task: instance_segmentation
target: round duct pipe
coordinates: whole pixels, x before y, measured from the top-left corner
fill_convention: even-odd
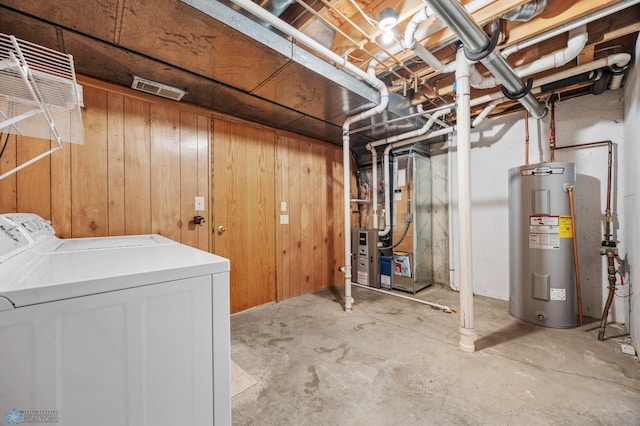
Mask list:
[[[593,71],[589,71],[579,74],[562,79],[551,83],[540,86],[540,92],[543,93],[553,92],[566,87],[586,82],[599,80],[602,76],[602,70],[597,70]]]
[[[544,11],[547,5],[547,0],[533,0],[502,15],[501,14],[501,18],[512,21],[519,21],[526,22],[530,20]]]
[[[602,74],[599,78],[597,78],[592,86],[591,91],[592,95],[600,95],[605,92],[608,88],[611,77],[611,73],[608,69],[600,70]]]

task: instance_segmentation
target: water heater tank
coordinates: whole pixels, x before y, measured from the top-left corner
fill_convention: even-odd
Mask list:
[[[509,245],[510,283],[509,310],[514,317],[533,323],[553,328],[568,328],[578,326],[577,299],[574,277],[571,215],[567,187],[575,183],[574,163],[553,162],[516,167],[509,170]]]

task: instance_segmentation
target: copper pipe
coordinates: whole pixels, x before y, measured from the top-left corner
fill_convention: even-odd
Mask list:
[[[608,144],[608,159],[607,182],[606,211],[605,209],[605,227],[604,240],[610,240],[612,236],[611,231],[611,220],[612,216],[611,211],[611,202],[612,180],[613,151],[612,147],[614,143],[610,140],[604,140],[606,141],[591,142],[589,143],[577,144],[554,148],[557,150],[582,147],[594,146]]]
[[[608,262],[608,271],[609,291],[607,300],[605,306],[600,324],[598,338],[599,342],[604,340],[606,324],[609,310],[612,303],[615,292],[616,272],[614,264],[615,253],[613,249],[607,249],[606,253]]]
[[[524,110],[525,132],[525,165],[529,165],[529,133],[528,116],[528,112],[525,108]]]
[[[574,257],[574,263],[576,282],[576,287],[578,308],[579,324],[581,327],[583,324],[582,306],[581,293],[580,278],[579,271],[578,252],[577,247],[576,232],[575,213],[574,209],[573,188],[570,184],[567,188],[569,196],[570,207],[570,211],[572,230],[573,247]]]
[[[555,162],[555,145],[556,141],[555,134],[555,103],[553,99],[553,94],[551,97],[551,107],[550,130],[550,138],[549,142],[550,152],[550,162]]]

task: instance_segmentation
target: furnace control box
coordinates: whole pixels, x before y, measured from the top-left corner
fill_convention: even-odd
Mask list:
[[[360,284],[378,288],[379,286],[379,260],[377,244],[378,240],[378,230],[362,229],[352,229],[352,236],[353,277],[354,282]]]

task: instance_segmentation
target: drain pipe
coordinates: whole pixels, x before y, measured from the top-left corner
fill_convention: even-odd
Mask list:
[[[586,25],[573,29],[569,33],[569,38],[566,47],[550,54],[542,57],[528,64],[515,68],[515,72],[518,77],[525,77],[555,68],[559,68],[575,58],[586,45],[588,38],[588,34]],[[472,87],[479,89],[486,89],[496,87],[498,82],[495,76],[482,77],[480,80],[472,81]],[[506,58],[505,53],[500,54]]]
[[[481,61],[498,80],[502,83],[504,95],[511,99],[517,100],[537,119],[543,118],[547,111],[530,92],[533,81],[531,78],[526,85],[522,82],[513,69],[502,55],[494,49],[500,29],[494,28],[491,40],[471,17],[464,8],[459,1],[443,0],[424,0],[459,38],[465,47],[465,55],[469,60]]]
[[[458,206],[460,282],[460,322],[459,326],[460,336],[459,345],[464,352],[474,352],[477,337],[474,326],[472,248],[471,208],[470,149],[470,66],[461,48],[457,54],[456,86],[457,92],[457,158],[458,180]]]
[[[373,86],[380,91],[380,104],[376,107],[347,118],[343,126],[343,177],[344,199],[344,243],[345,263],[344,267],[345,281],[345,312],[351,312],[354,300],[352,296],[352,265],[351,242],[351,226],[350,183],[350,140],[349,129],[352,124],[382,112],[387,107],[389,96],[387,89],[384,83],[375,77],[375,66],[376,62],[375,60],[370,63],[368,71],[369,78],[368,82]]]
[[[350,180],[350,145],[349,128],[351,124],[380,113],[387,108],[389,96],[388,91],[384,83],[376,77],[374,68],[377,62],[372,61],[367,72],[365,72],[302,32],[280,19],[250,0],[231,0],[234,4],[247,11],[291,37],[299,41],[316,52],[360,78],[380,92],[380,103],[375,107],[347,118],[343,126],[343,168],[344,190],[344,236],[345,264],[341,269],[345,275],[345,311],[350,312],[353,304],[353,299],[351,293],[352,264],[351,253]]]

